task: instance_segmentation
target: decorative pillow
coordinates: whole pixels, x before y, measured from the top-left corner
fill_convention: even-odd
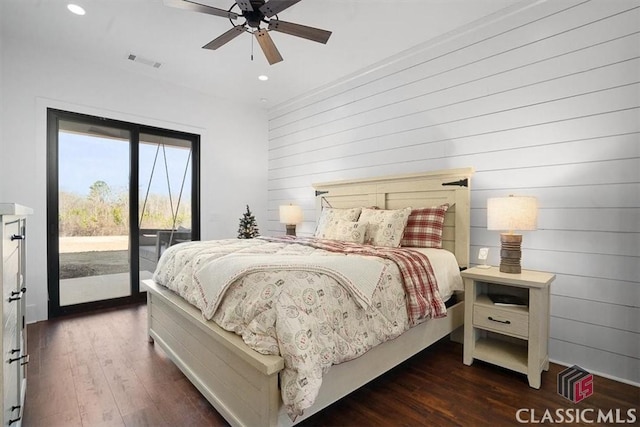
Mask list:
[[[330,239],[329,234],[334,234],[333,229],[337,221],[348,221],[353,222],[357,221],[362,209],[359,207],[357,208],[350,208],[346,209],[334,208],[324,208],[320,216],[314,236],[318,238],[325,238]]]
[[[359,219],[360,222],[369,222],[365,243],[371,244],[376,246],[399,247],[408,218],[411,212],[411,207],[395,210],[384,210],[365,208],[363,209]]]
[[[446,212],[449,207],[449,203],[440,206],[427,208],[414,209],[410,215],[401,242],[401,246],[412,247],[435,248],[442,248],[442,238],[443,226]]]
[[[332,223],[332,227],[328,232],[328,237],[326,238],[337,240],[362,244],[364,243],[368,223],[364,222],[356,222],[339,220]]]

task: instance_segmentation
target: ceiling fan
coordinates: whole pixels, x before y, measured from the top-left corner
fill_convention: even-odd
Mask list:
[[[214,50],[224,45],[245,32],[252,33],[255,37],[270,65],[272,65],[283,60],[268,31],[275,31],[303,38],[320,43],[326,44],[332,32],[299,24],[279,20],[277,14],[302,0],[235,0],[234,4],[227,10],[214,7],[208,4],[209,0],[165,0],[166,5],[216,16],[228,18],[232,24],[232,28],[202,47],[204,48]],[[244,17],[245,22],[238,25],[234,24],[232,20],[236,20]],[[232,11],[236,6],[240,9],[238,13]],[[260,27],[266,23],[266,27]]]

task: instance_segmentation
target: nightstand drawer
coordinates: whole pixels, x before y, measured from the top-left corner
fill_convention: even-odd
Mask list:
[[[475,304],[473,314],[473,324],[475,327],[524,338],[528,338],[528,325],[529,317],[527,313],[521,312],[516,312],[511,310]]]

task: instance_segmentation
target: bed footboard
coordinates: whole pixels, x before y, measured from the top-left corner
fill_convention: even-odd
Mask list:
[[[143,288],[147,290],[148,330],[150,340],[158,343],[167,354],[204,396],[229,423],[235,426],[289,426],[293,424],[283,409],[278,382],[278,374],[284,367],[284,360],[279,356],[262,355],[249,348],[239,336],[224,330],[211,321],[204,320],[199,310],[189,304],[176,294],[150,280],[143,280]],[[304,415],[295,421],[300,422],[348,394],[459,328],[463,324],[464,300],[448,309],[448,317],[428,321],[416,326],[397,338],[373,348],[359,358],[333,367],[323,379],[323,384],[314,405],[306,410]]]
[[[148,331],[150,339],[156,342],[216,409],[230,424],[240,426],[277,425],[279,408],[281,400],[278,385],[278,372],[284,368],[284,362],[281,357],[260,354],[248,348],[239,336],[224,330],[214,323],[204,320],[199,310],[192,306],[175,294],[150,280],[144,280],[143,285],[147,291],[148,307]]]

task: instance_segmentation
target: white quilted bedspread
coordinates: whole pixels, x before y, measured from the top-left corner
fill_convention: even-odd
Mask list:
[[[218,259],[229,254],[254,254],[261,258],[265,255],[304,256],[357,256],[337,254],[303,245],[254,239],[246,240],[230,239],[205,242],[188,242],[171,247],[163,255],[154,276],[155,281],[179,294],[223,328],[240,335],[248,346],[261,353],[281,355],[286,365],[280,377],[283,401],[292,420],[312,405],[322,382],[322,376],[331,366],[358,357],[375,345],[398,336],[409,328],[405,296],[399,270],[393,262],[382,259],[375,261],[384,264],[383,274],[368,304],[358,303],[350,291],[332,275],[318,270],[310,271],[299,269],[251,269],[227,285],[215,311],[207,310],[210,306],[198,284],[216,279],[208,267]]]

